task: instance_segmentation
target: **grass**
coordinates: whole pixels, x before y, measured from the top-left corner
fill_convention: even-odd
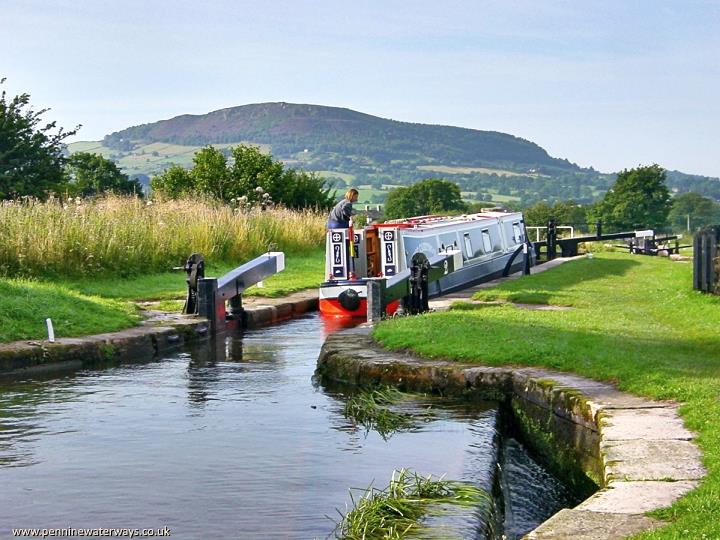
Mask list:
[[[0,275],[11,277],[77,277],[96,276],[113,277],[162,272],[179,265],[193,252],[201,253],[209,263],[220,264],[247,260],[267,250],[270,244],[287,253],[311,253],[324,243],[325,213],[282,210],[241,212],[227,205],[211,201],[190,199],[160,202],[145,201],[132,197],[111,197],[62,204],[57,198],[42,203],[33,199],[0,202],[0,230],[4,231],[0,244]]]
[[[132,197],[108,197],[89,201],[72,201],[63,205],[57,198],[43,203],[30,199],[0,202],[0,290],[4,291],[0,300],[0,342],[46,338],[45,317],[53,318],[58,338],[113,331],[132,326],[140,319],[135,302],[157,300],[161,309],[180,310],[186,293],[185,272],[170,272],[171,268],[182,265],[191,252],[204,254],[207,263],[206,276],[219,276],[262,253],[272,244],[285,253],[286,267],[284,271],[266,280],[263,288],[252,287],[244,294],[252,296],[278,297],[317,286],[324,276],[324,214],[284,210],[240,212],[227,205],[201,200],[185,200],[147,203]]]
[[[700,486],[670,507],[653,514],[672,523],[658,530],[642,534],[638,538],[720,538],[720,332],[720,298],[692,291],[692,266],[687,263],[676,263],[664,258],[638,256],[616,253],[597,253],[594,257],[567,263],[551,271],[510,282],[478,294],[477,299],[511,302],[539,302],[573,307],[564,311],[534,311],[517,308],[510,303],[498,305],[459,304],[452,311],[383,322],[375,331],[375,337],[390,348],[411,350],[426,357],[443,358],[493,365],[543,366],[614,383],[622,390],[656,399],[676,400],[683,403],[680,412],[687,427],[699,434],[696,441],[703,452],[708,475]]]
[[[344,413],[345,417],[350,418],[362,426],[368,431],[374,430],[386,441],[394,432],[413,426],[413,417],[409,414],[392,410],[389,406],[406,399],[407,395],[393,388],[386,387],[361,391],[349,397],[345,404]]]
[[[52,318],[56,337],[69,337],[108,332],[130,327],[136,324],[140,319],[137,307],[133,304],[99,297],[82,295],[64,286],[19,279],[0,279],[0,342],[33,339],[43,339],[47,337],[45,318]]]
[[[388,488],[380,490],[372,487],[366,489],[363,494],[357,501],[353,498],[353,509],[342,517],[335,530],[336,538],[350,540],[401,539],[418,532],[421,527],[419,519],[428,512],[431,504],[477,505],[491,501],[490,496],[482,490],[465,483],[436,479],[431,476],[424,477],[405,469],[394,471]]]
[[[334,177],[342,179],[346,184],[348,187],[355,178],[355,175],[347,173],[337,171],[327,170],[320,170],[315,172],[323,177]]]
[[[62,279],[52,280],[0,278],[0,342],[30,339],[44,339],[47,335],[44,319],[50,316],[53,320],[57,337],[70,337],[115,331],[136,325],[141,317],[135,302],[146,301],[161,301],[152,309],[181,312],[187,289],[184,272],[169,272],[126,278]],[[324,252],[317,251],[306,254],[286,256],[286,270],[266,280],[263,288],[251,287],[245,294],[249,296],[280,297],[308,288],[316,288],[324,275]],[[246,261],[210,266],[206,271],[206,276],[218,276]]]
[[[182,271],[149,274],[125,278],[66,279],[59,280],[65,287],[85,295],[95,295],[107,298],[137,301],[168,300],[183,298],[187,291],[186,274]],[[280,297],[305,289],[317,287],[324,277],[324,251],[316,250],[308,253],[286,254],[285,261],[286,267],[283,271],[264,281],[264,288],[250,287],[245,294],[249,296]],[[238,260],[233,263],[225,263],[209,265],[205,273],[207,277],[219,277],[248,260]]]

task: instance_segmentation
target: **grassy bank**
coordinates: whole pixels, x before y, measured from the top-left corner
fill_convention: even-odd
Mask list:
[[[267,280],[264,288],[253,287],[245,294],[272,297],[283,296],[302,289],[316,287],[324,275],[324,215],[309,211],[301,212],[281,209],[243,212],[221,203],[199,200],[148,202],[131,197],[110,196],[101,199],[40,202],[32,199],[0,202],[0,328],[0,342],[46,338],[45,318],[53,318],[57,335],[64,337],[106,332],[133,326],[141,317],[134,302],[162,300],[161,308],[180,311],[186,293],[185,274],[169,270],[182,265],[191,253],[200,253],[206,258],[206,276],[218,276],[266,251],[270,245],[286,254],[286,270]]]
[[[134,304],[100,297],[83,295],[64,286],[19,279],[0,279],[0,342],[30,339],[43,339],[47,337],[45,318],[52,318],[57,337],[65,337],[85,335],[114,331],[133,326],[141,319],[138,310]]]
[[[142,301],[162,301],[155,309],[180,312],[187,290],[184,272],[167,272],[123,278],[49,279],[0,278],[0,342],[30,339],[44,339],[47,335],[44,318],[53,318],[57,337],[69,337],[114,331],[135,325],[142,316],[135,303]],[[304,289],[316,288],[324,275],[324,252],[317,250],[306,254],[286,254],[286,270],[264,281],[264,288],[250,287],[245,296],[281,297]],[[238,261],[234,264],[211,265],[206,271],[206,276],[219,276],[246,261]]]
[[[184,298],[187,291],[184,271],[143,274],[123,279],[103,277],[96,277],[92,279],[67,279],[53,280],[83,295],[95,295],[107,298],[138,301],[164,300]],[[317,287],[324,277],[324,250],[317,250],[306,253],[286,253],[285,261],[286,267],[284,271],[264,281],[264,288],[252,287],[245,294],[251,296],[280,297],[304,289]],[[232,263],[211,264],[206,269],[205,276],[210,277],[219,277],[250,259],[240,259]]]
[[[498,305],[459,304],[452,311],[384,322],[375,330],[375,336],[388,347],[410,349],[427,357],[441,357],[490,365],[533,365],[574,372],[596,379],[616,383],[621,390],[657,399],[673,399],[684,403],[681,413],[688,428],[696,431],[709,474],[701,486],[669,508],[655,514],[672,523],[657,531],[644,534],[641,538],[720,538],[720,332],[720,298],[694,292],[691,286],[692,272],[690,264],[676,263],[666,259],[605,253],[594,257],[565,264],[551,271],[508,283],[479,294],[478,299],[504,302]],[[562,311],[534,311],[516,307],[510,302],[551,304],[571,307]]]
[[[225,204],[210,201],[190,200],[147,202],[131,197],[107,197],[99,199],[62,203],[57,199],[41,202],[30,200],[0,202],[0,275],[11,277],[49,277],[124,276],[165,271],[182,264],[192,252],[200,253],[212,264],[235,264],[267,251],[270,244],[289,254],[314,252],[324,241],[324,214],[283,210],[241,212]]]

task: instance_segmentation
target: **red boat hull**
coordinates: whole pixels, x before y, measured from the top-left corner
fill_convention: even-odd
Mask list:
[[[336,318],[360,318],[365,319],[367,316],[367,298],[361,298],[359,307],[355,310],[351,311],[343,307],[338,299],[334,298],[320,298],[319,305],[320,312],[323,317]],[[395,313],[400,302],[396,300],[392,302],[387,306],[386,311],[387,315],[391,316]]]

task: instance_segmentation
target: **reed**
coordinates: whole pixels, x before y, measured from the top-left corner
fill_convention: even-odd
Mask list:
[[[335,529],[335,537],[346,540],[401,539],[412,533],[416,533],[421,526],[420,520],[430,509],[430,505],[450,504],[466,506],[475,506],[491,503],[491,496],[483,490],[466,483],[447,480],[430,476],[424,477],[405,468],[393,472],[390,484],[384,490],[368,487],[357,501],[351,496],[353,508],[342,516]]]
[[[62,201],[52,198],[44,202],[33,199],[25,199],[0,202],[0,276],[84,276],[93,275],[126,276],[146,272],[165,271],[184,262],[190,253],[197,252],[213,263],[234,262],[252,257],[266,251],[271,243],[276,249],[292,253],[305,253],[316,250],[322,244],[324,236],[324,216],[318,212],[281,209],[244,211],[215,201],[191,199],[164,201],[145,201],[134,197],[108,196],[100,199]]]
[[[367,432],[374,430],[386,441],[394,432],[412,427],[414,420],[410,414],[393,410],[388,407],[408,397],[407,395],[393,388],[385,387],[368,390],[362,390],[348,398],[345,404],[344,413],[345,417],[353,419],[356,423],[364,427]]]

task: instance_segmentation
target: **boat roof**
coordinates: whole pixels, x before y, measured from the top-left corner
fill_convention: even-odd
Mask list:
[[[453,216],[442,216],[438,215],[418,216],[410,218],[394,220],[388,221],[382,224],[378,224],[375,226],[379,228],[390,227],[415,228],[431,228],[451,225],[455,225],[488,219],[496,219],[513,216],[521,216],[520,212],[487,211],[478,213]]]

